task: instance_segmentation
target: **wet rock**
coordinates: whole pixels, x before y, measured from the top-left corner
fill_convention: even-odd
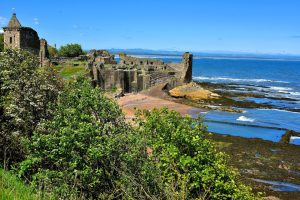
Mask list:
[[[212,99],[221,97],[219,95],[208,90],[204,89],[195,83],[194,84],[193,82],[186,85],[180,86],[173,89],[169,91],[169,93],[172,97],[181,98],[185,98],[194,101],[198,101],[204,99]]]

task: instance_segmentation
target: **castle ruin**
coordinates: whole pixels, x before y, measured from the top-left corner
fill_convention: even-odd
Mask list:
[[[92,50],[87,57],[85,56],[78,58],[80,60],[88,60],[88,66],[92,80],[94,86],[99,86],[105,90],[109,90],[115,88],[120,88],[125,93],[138,92],[144,90],[161,83],[167,83],[171,88],[185,83],[189,83],[192,79],[192,66],[193,56],[188,52],[184,53],[182,57],[182,62],[178,63],[168,63],[158,60],[146,58],[140,58],[129,56],[124,53],[120,53],[119,56],[120,61],[118,63],[114,55],[111,55],[107,50]],[[49,61],[49,55],[47,47],[47,41],[44,39],[40,39],[36,31],[31,28],[22,26],[14,12],[7,26],[3,28],[4,32],[4,48],[7,49],[9,48],[29,51],[39,57],[41,65],[48,63],[62,63],[61,58],[55,60]]]
[[[119,54],[120,61],[118,65],[113,55],[110,55],[108,51],[102,50],[98,51],[94,50],[89,54],[89,61],[88,65],[94,86],[99,86],[105,90],[108,90],[114,88],[121,88],[124,93],[137,92],[144,90],[161,83],[168,83],[172,87],[188,83],[192,80],[192,66],[193,56],[188,52],[183,54],[181,63],[168,63],[158,60],[146,58],[138,58],[129,56],[124,53]]]
[[[7,49],[12,49],[25,50],[30,52],[34,54],[35,55],[39,56],[41,63],[43,63],[48,56],[47,41],[44,39],[40,39],[37,32],[33,29],[29,27],[25,27],[21,25],[21,24],[17,18],[15,13],[13,13],[13,14],[7,26],[8,27],[3,27],[4,33],[4,48]]]

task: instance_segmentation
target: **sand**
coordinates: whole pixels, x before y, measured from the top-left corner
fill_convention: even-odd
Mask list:
[[[201,109],[195,108],[187,105],[181,104],[166,100],[155,97],[150,96],[143,94],[137,93],[139,94],[127,94],[117,100],[118,103],[121,107],[126,116],[126,118],[133,118],[134,116],[135,108],[143,110],[151,110],[155,108],[161,108],[166,107],[172,110],[174,110],[178,112],[183,116],[189,115],[196,114],[202,111]]]

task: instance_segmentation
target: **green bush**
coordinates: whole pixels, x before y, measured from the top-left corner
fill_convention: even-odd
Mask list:
[[[120,109],[115,102],[105,97],[104,95],[98,88],[93,89],[89,81],[84,81],[80,79],[70,84],[59,97],[57,106],[53,108],[54,112],[54,118],[39,125],[31,140],[27,142],[30,154],[25,161],[21,163],[20,170],[20,174],[24,176],[29,180],[37,187],[42,187],[47,191],[52,192],[62,199],[83,198],[96,198],[112,196],[117,196],[119,192],[116,189],[116,185],[121,176],[120,173],[124,160],[123,156],[129,147],[127,134],[132,130],[125,122],[124,117]]]
[[[164,199],[231,199],[255,199],[256,197],[251,193],[251,189],[241,184],[237,183],[237,174],[228,166],[226,156],[222,153],[216,151],[211,142],[204,137],[207,133],[206,128],[203,124],[201,118],[197,119],[193,119],[189,117],[182,118],[179,113],[165,109],[159,110],[156,109],[151,112],[147,111],[140,113],[137,121],[139,125],[139,131],[143,136],[147,145],[151,150],[151,154],[149,157],[155,165],[155,170],[148,173],[159,173],[155,176],[159,177],[162,186],[161,190],[165,191],[165,195]]]
[[[60,47],[58,52],[59,56],[64,57],[76,57],[85,53],[83,51],[81,45],[77,44],[68,44]]]
[[[4,167],[4,168],[9,167],[12,163],[21,161],[26,153],[20,141],[24,137],[30,137],[37,124],[43,119],[47,119],[52,115],[47,105],[51,102],[55,101],[59,93],[61,86],[61,82],[56,77],[52,70],[48,68],[43,68],[39,67],[39,63],[36,57],[27,52],[11,50],[6,50],[0,54],[0,160]]]
[[[58,50],[56,48],[49,45],[48,46],[48,50],[50,58],[53,58],[58,56]]]

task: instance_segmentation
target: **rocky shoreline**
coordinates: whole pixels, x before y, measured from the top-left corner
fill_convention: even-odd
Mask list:
[[[283,199],[300,199],[300,190],[298,190],[298,185],[300,188],[300,147],[295,145],[271,142],[260,139],[251,139],[227,135],[222,135],[213,133],[207,136],[207,137],[213,141],[218,149],[230,156],[229,161],[229,165],[238,170],[241,175],[242,181],[252,186],[253,190],[256,192],[265,192],[267,196],[274,196]],[[281,187],[274,188],[274,186],[270,183],[277,183],[281,185]],[[258,180],[265,180],[263,182]]]
[[[236,90],[239,86],[235,85],[231,85],[219,83],[199,82],[194,82],[190,84],[183,87],[176,88],[170,91],[164,90],[171,95],[170,96],[169,100],[175,100],[175,101],[201,108],[211,110],[218,110],[222,111],[242,113],[245,108],[275,109],[279,108],[271,104],[263,103],[259,103],[252,101],[245,101],[246,98],[267,98],[275,100],[288,100],[292,101],[294,99],[273,97],[269,97],[263,94],[259,94],[254,92],[252,88],[245,88],[245,91],[243,92]],[[205,98],[197,98],[197,95],[191,97],[186,95],[187,91],[195,91],[197,88],[198,95],[202,93],[202,97],[204,94],[201,90],[214,96],[213,97],[209,96]],[[284,110],[295,112],[300,112],[299,109],[288,109],[288,108]],[[177,92],[172,92],[175,90]]]

